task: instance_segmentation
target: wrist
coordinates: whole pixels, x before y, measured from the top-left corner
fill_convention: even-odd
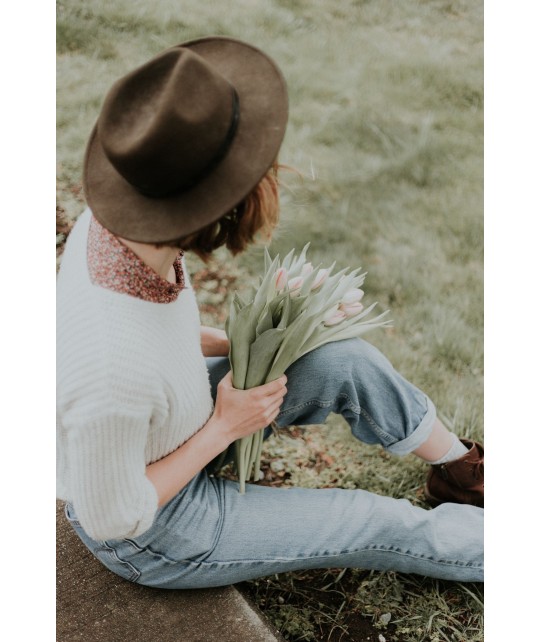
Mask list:
[[[207,423],[206,428],[211,435],[214,443],[223,451],[227,449],[229,445],[235,441],[235,439],[231,434],[228,426],[223,419],[214,413]]]

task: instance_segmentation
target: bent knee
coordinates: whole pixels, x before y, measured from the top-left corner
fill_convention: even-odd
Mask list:
[[[316,398],[327,402],[343,391],[343,386],[353,386],[353,390],[348,391],[350,398],[358,396],[357,386],[364,390],[374,391],[390,387],[387,382],[396,379],[396,372],[386,357],[376,348],[366,341],[358,338],[354,338],[329,343],[303,356],[287,369],[288,383],[288,393],[286,398],[288,405]]]
[[[352,338],[328,343],[301,358],[305,366],[311,366],[320,371],[326,369],[348,371],[357,366],[361,367],[363,371],[367,369],[382,370],[394,369],[387,358],[374,346],[366,340],[359,338]]]

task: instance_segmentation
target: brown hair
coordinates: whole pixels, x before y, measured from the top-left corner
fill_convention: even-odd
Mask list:
[[[276,160],[262,179],[248,195],[234,208],[216,221],[193,233],[172,241],[156,244],[156,247],[169,246],[194,251],[204,262],[208,261],[212,252],[223,245],[234,255],[244,251],[248,245],[254,241],[255,237],[259,232],[263,237],[269,238],[279,219],[279,190],[278,171],[281,167]]]

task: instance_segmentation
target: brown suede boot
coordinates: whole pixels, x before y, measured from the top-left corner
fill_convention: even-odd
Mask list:
[[[470,451],[458,459],[444,464],[432,465],[428,475],[424,491],[426,501],[433,507],[445,502],[451,502],[484,507],[484,451],[482,446],[476,442],[463,439],[461,441]]]

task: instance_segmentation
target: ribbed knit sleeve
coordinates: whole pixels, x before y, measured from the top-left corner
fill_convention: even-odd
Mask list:
[[[128,414],[115,412],[80,423],[66,421],[68,440],[68,456],[70,460],[70,483],[75,511],[84,529],[92,539],[103,540],[137,536],[145,532],[152,524],[158,505],[157,492],[146,476],[144,454],[149,424],[147,418],[135,417]]]
[[[115,323],[92,328],[96,342],[79,340],[79,350],[72,352],[70,358],[62,357],[73,366],[63,368],[64,381],[58,399],[61,412],[69,495],[79,521],[89,536],[96,540],[117,539],[140,535],[151,526],[158,506],[157,490],[145,475],[149,434],[156,412],[156,404],[162,396],[157,392],[157,379],[149,359],[145,360],[136,350],[133,356],[126,336],[121,337]]]

